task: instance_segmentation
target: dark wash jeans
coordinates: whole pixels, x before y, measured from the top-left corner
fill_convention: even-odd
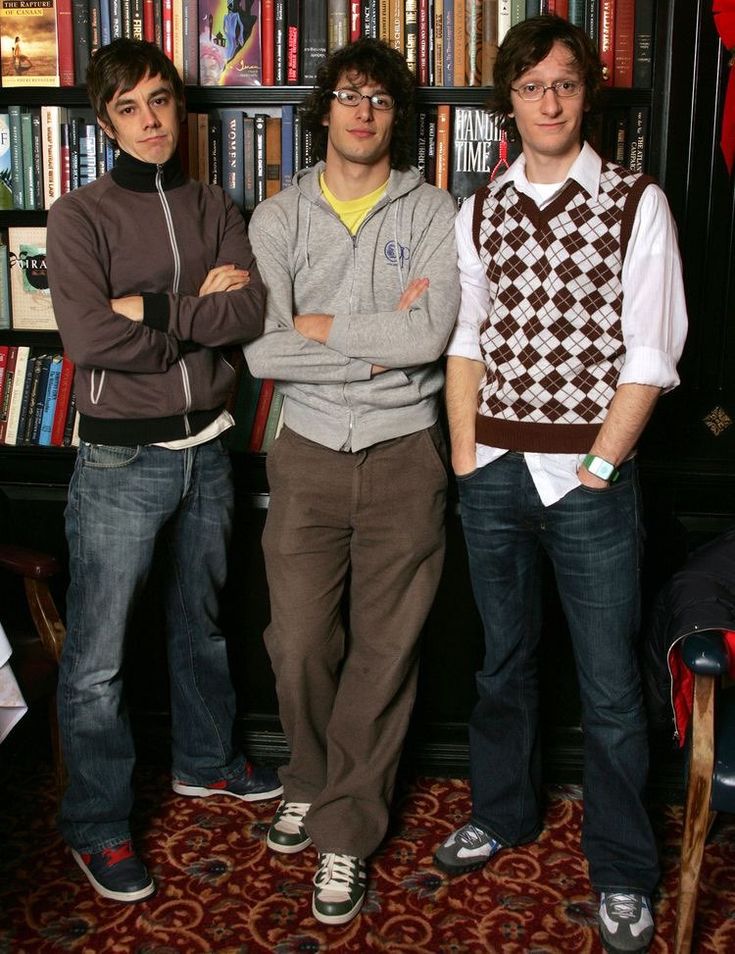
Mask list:
[[[485,629],[485,661],[477,677],[478,700],[470,720],[470,754],[474,821],[509,846],[534,839],[540,830],[541,765],[538,726],[538,647],[541,620],[539,559],[542,548],[550,557],[571,637],[582,701],[584,740],[584,814],[582,846],[588,861],[591,881],[596,890],[636,890],[650,895],[659,878],[656,847],[642,796],[648,769],[647,733],[635,644],[639,619],[639,567],[641,544],[637,478],[634,461],[622,465],[619,481],[604,490],[577,488],[548,508],[542,504],[521,453],[510,453],[458,481],[463,527],[467,544],[473,590]]]
[[[67,633],[60,666],[58,697],[60,731],[70,781],[61,806],[60,825],[63,836],[78,851],[95,851],[129,838],[129,816],[133,799],[131,779],[135,756],[122,682],[126,632],[131,615],[149,573],[157,540],[163,536],[167,561],[165,597],[168,661],[171,683],[172,759],[174,776],[189,783],[203,784],[240,773],[244,760],[233,752],[231,737],[235,706],[224,639],[217,625],[218,595],[226,577],[226,553],[232,527],[233,493],[229,458],[219,439],[177,452],[154,446],[127,447],[81,444],[70,488],[66,517],[71,579],[67,602]]]

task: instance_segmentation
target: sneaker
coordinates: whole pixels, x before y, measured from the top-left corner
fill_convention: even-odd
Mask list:
[[[323,924],[342,925],[352,920],[362,907],[365,898],[367,877],[365,860],[353,856],[333,853],[319,853],[319,864],[314,880],[315,889],[313,894],[312,911],[315,918]]]
[[[480,869],[503,845],[471,822],[466,824],[450,835],[434,853],[434,862],[439,868],[450,874],[460,874]]]
[[[599,931],[603,947],[612,954],[624,954],[647,951],[654,933],[654,923],[649,897],[638,893],[601,892],[598,915]]]
[[[277,852],[288,854],[296,853],[311,845],[311,838],[305,830],[304,819],[310,807],[310,803],[300,803],[281,800],[268,830],[267,841],[268,847]]]
[[[103,897],[117,901],[132,903],[148,897],[155,892],[155,883],[133,849],[132,844],[129,840],[93,853],[78,852],[72,848],[72,855],[94,889]]]
[[[283,787],[275,770],[268,768],[256,766],[246,761],[242,775],[233,779],[222,779],[202,786],[173,779],[172,785],[173,791],[181,795],[188,796],[207,797],[211,795],[222,795],[253,802],[276,797],[283,793]]]

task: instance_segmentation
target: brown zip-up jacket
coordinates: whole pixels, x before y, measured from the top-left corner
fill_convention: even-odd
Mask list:
[[[130,445],[160,442],[196,434],[219,415],[235,382],[235,372],[220,349],[250,341],[263,331],[264,292],[240,212],[220,188],[186,178],[176,156],[163,166],[144,163],[123,153],[113,171],[55,201],[48,214],[47,267],[54,311],[66,353],[75,365],[75,394],[80,417],[79,437],[92,443]],[[251,283],[241,290],[198,296],[198,290],[209,271],[222,263],[249,269]],[[144,301],[144,320],[137,323],[111,311],[110,299],[142,294]]]

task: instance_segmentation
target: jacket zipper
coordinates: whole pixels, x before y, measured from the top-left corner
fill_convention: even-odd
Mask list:
[[[156,175],[156,188],[161,202],[174,260],[174,276],[172,284],[172,293],[177,294],[179,289],[180,279],[181,263],[171,212],[162,185],[163,166],[158,165]],[[184,357],[180,356],[177,361],[182,381],[182,385],[185,401],[185,411],[184,415],[185,433],[187,437],[191,435],[191,430],[188,413],[191,409],[192,404],[190,380]]]

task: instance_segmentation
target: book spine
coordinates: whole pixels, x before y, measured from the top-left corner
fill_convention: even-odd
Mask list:
[[[161,5],[155,0],[144,0],[143,5],[143,29],[144,39],[148,42],[156,43],[155,22],[155,7]]]
[[[248,443],[247,450],[252,453],[258,453],[261,449],[263,438],[274,390],[274,381],[271,379],[263,379],[261,385],[252,426]]]
[[[418,34],[418,0],[405,0],[404,40],[405,48],[405,56],[407,64],[414,76],[418,76],[418,45],[419,41]]]
[[[101,45],[100,3],[100,0],[88,0],[89,8],[89,50],[91,56]]]
[[[71,87],[75,85],[74,56],[73,10],[72,0],[56,0],[57,32],[58,53],[60,86],[65,87]]]
[[[378,31],[378,38],[386,43],[390,43],[390,36],[391,32],[390,27],[391,22],[390,9],[390,0],[376,0],[378,7],[378,17],[377,21]]]
[[[7,422],[4,439],[5,443],[9,445],[17,445],[17,436],[28,364],[30,351],[29,346],[16,346],[15,351],[15,364],[11,366],[12,352],[9,352],[8,374],[12,370],[13,375],[12,386],[8,399]]]
[[[302,117],[299,110],[294,110],[293,123],[293,158],[294,172],[298,171],[304,166],[303,155],[303,140]]]
[[[199,61],[198,9],[197,0],[183,0],[183,80],[186,85],[197,85],[199,77],[198,65]],[[145,4],[143,8],[144,18],[144,33],[145,31]]]
[[[162,0],[162,48],[165,55],[173,62],[174,58],[173,16],[173,0]]]
[[[645,172],[647,157],[647,145],[649,114],[649,106],[635,106],[630,108],[630,112],[627,147],[628,151],[628,166],[633,172],[640,173]]]
[[[378,21],[378,0],[362,0],[362,32],[365,37],[378,38],[379,34]]]
[[[28,361],[23,388],[16,439],[16,444],[24,445],[29,443],[33,412],[41,369],[40,358],[31,354]]]
[[[197,147],[198,155],[199,177],[202,182],[206,183],[210,183],[209,157],[208,134],[208,129],[209,117],[207,113],[199,113],[197,117]]]
[[[7,359],[5,373],[5,380],[0,409],[0,444],[6,443],[6,435],[8,426],[15,373],[18,346],[9,345],[7,352]]]
[[[111,27],[111,21],[110,0],[100,0],[100,39],[103,46],[108,44],[112,40]]]
[[[208,129],[209,169],[209,178],[210,184],[222,186],[223,180],[222,155],[222,124],[218,114],[214,112],[209,115]]]
[[[294,106],[290,104],[284,104],[281,109],[281,171],[282,189],[287,188],[291,183],[294,171]]]
[[[302,84],[308,86],[315,85],[318,68],[326,56],[327,44],[327,28],[326,5],[325,0],[314,0],[310,3],[309,16],[304,18],[302,25]]]
[[[610,87],[614,81],[614,70],[615,66],[614,59],[615,17],[616,0],[601,0],[600,15],[599,40],[598,48],[600,60],[603,68],[603,84]]]
[[[275,86],[275,53],[274,49],[275,33],[275,13],[274,0],[261,0],[260,40],[261,44],[261,81],[263,86]]]
[[[222,122],[222,161],[223,179],[222,186],[239,208],[243,208],[243,130],[242,109],[225,109],[220,111]]]
[[[389,44],[401,54],[405,56],[405,37],[404,33],[405,25],[405,0],[389,0]]]
[[[354,42],[361,37],[363,30],[363,23],[361,5],[360,0],[349,0],[350,32],[349,36],[350,42]]]
[[[465,81],[467,86],[477,86],[481,84],[482,60],[482,31],[483,27],[482,14],[482,0],[465,0],[466,42],[466,60]]]
[[[37,197],[37,184],[35,178],[35,167],[33,157],[33,134],[31,113],[24,110],[21,114],[21,133],[23,184],[23,195],[24,209],[33,211],[36,207]]]
[[[451,87],[454,85],[454,37],[455,25],[453,4],[452,0],[445,0],[444,5],[444,41],[443,54],[444,86]]]
[[[654,0],[635,0],[635,24],[634,47],[633,82],[634,87],[647,89],[652,86],[653,76]]]
[[[434,0],[434,79],[435,85],[440,87],[444,85],[444,0]]]
[[[59,379],[57,401],[51,431],[51,446],[62,446],[64,430],[72,390],[74,371],[73,363],[64,354]]]
[[[465,0],[454,0],[454,61],[453,84],[456,87],[466,86],[466,11]]]
[[[254,117],[254,137],[255,159],[254,163],[255,173],[255,204],[256,206],[266,198],[266,116],[262,114],[256,114]]]
[[[440,188],[448,189],[449,179],[449,160],[450,138],[451,108],[448,104],[440,104],[437,108],[436,160],[435,185]]]
[[[34,107],[30,110],[31,118],[32,157],[33,165],[33,174],[35,185],[35,200],[34,209],[39,210],[43,209],[43,184],[44,180],[43,159],[42,136],[41,119],[40,108]]]
[[[49,209],[55,200],[62,194],[61,187],[61,158],[60,107],[52,106],[41,106],[41,115],[42,146],[44,165],[44,208]]]
[[[112,40],[124,37],[122,0],[110,0],[110,23]]]
[[[490,87],[493,83],[493,72],[498,50],[498,0],[483,0],[482,7],[482,37],[481,60],[481,85]]]
[[[622,88],[632,88],[633,82],[634,39],[635,25],[635,0],[616,0],[616,9],[614,47],[614,86]]]
[[[287,18],[286,29],[286,82],[290,85],[298,85],[300,80],[300,50],[301,46],[300,23],[300,11],[299,0],[287,0],[286,14]]]
[[[89,5],[86,0],[73,0],[74,20],[73,26],[74,30],[74,79],[77,86],[82,86],[87,74],[87,67],[89,63]]]
[[[283,395],[280,391],[274,390],[271,401],[260,449],[261,453],[266,453],[275,439],[279,430],[279,424],[282,417]]]
[[[183,76],[184,68],[184,44],[183,21],[183,10],[184,0],[172,0],[171,7],[171,24],[172,60],[176,69],[180,76]]]
[[[79,187],[79,147],[78,124],[74,118],[71,118],[66,125],[68,138],[69,174],[69,191],[73,190]]]
[[[421,176],[426,180],[427,157],[428,141],[428,113],[426,109],[420,109],[417,113],[417,129],[416,144],[417,142],[416,162],[417,168]]]
[[[76,411],[76,395],[74,389],[72,391],[67,416],[65,423],[62,442],[62,446],[71,446],[73,441],[74,432],[78,427],[78,415]]]
[[[8,105],[12,189],[13,199],[13,208],[21,210],[25,208],[25,186],[23,166],[21,106],[16,104]]]
[[[349,0],[328,0],[327,9],[327,52],[330,54],[346,45],[349,37]]]
[[[68,122],[61,122],[59,127],[60,143],[60,171],[59,173],[61,194],[67,194],[71,189],[71,169],[70,146],[70,131]]]
[[[48,370],[48,377],[38,436],[38,445],[43,446],[51,446],[52,429],[58,397],[61,371],[62,367],[62,354],[53,354],[50,359]]]
[[[5,243],[0,243],[0,329],[9,329],[11,326],[11,319],[9,261],[8,248]]]
[[[143,19],[143,0],[131,0],[131,35],[132,39],[140,41],[144,40]]]
[[[600,12],[600,0],[584,0],[584,11],[585,23],[584,27],[589,38],[596,44],[599,38]]]
[[[585,17],[584,16],[584,0],[568,0],[568,19],[570,23],[581,28],[584,28]]]
[[[266,116],[265,168],[265,179],[266,197],[268,198],[278,193],[281,188],[281,117]]]
[[[9,345],[0,345],[0,427],[5,420],[4,401],[6,382],[7,368],[9,349]],[[2,443],[2,437],[0,437],[0,443]]]
[[[275,0],[274,11],[274,78],[276,87],[286,85],[287,41],[286,6],[286,0]]]
[[[256,203],[255,180],[255,143],[254,120],[252,116],[244,115],[243,120],[243,130],[244,200],[243,209],[247,212],[253,212]]]
[[[417,57],[417,81],[420,86],[429,86],[429,78],[429,14],[430,0],[418,0],[417,29],[417,42],[418,46]]]
[[[510,0],[510,4],[511,26],[514,26],[523,21],[526,15],[525,8],[525,0]]]

